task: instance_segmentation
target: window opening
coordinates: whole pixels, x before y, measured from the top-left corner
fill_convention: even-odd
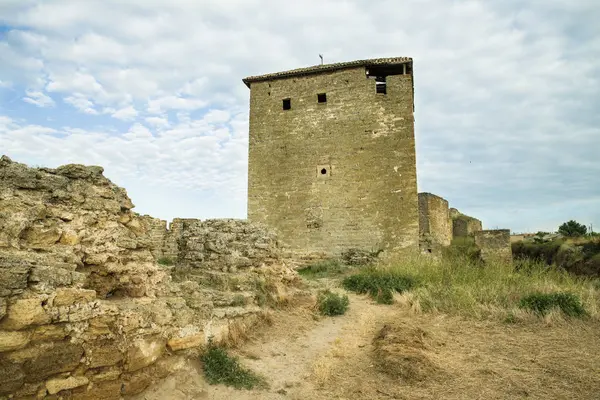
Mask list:
[[[318,99],[318,103],[325,103],[327,102],[326,93],[321,93],[317,95]]]
[[[321,170],[321,174],[324,175],[328,174],[327,173],[327,169],[326,168],[322,168]]]
[[[288,99],[283,99],[283,110],[290,110],[291,108],[291,99],[287,98]]]
[[[386,86],[386,77],[384,76],[377,76],[376,79],[376,93],[381,94],[385,94],[387,93]]]

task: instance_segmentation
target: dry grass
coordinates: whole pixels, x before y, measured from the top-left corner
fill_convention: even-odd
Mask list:
[[[474,317],[479,319],[494,318],[494,319],[519,321],[521,315],[528,319],[529,315],[514,311],[522,298],[533,293],[569,292],[578,296],[591,319],[600,320],[600,287],[596,281],[573,276],[563,271],[532,262],[519,265],[519,270],[510,265],[497,262],[480,266],[474,265],[467,260],[458,258],[440,260],[422,256],[413,256],[392,264],[376,268],[402,276],[409,277],[417,281],[417,287],[401,296],[400,300],[411,307],[416,311],[448,313]]]

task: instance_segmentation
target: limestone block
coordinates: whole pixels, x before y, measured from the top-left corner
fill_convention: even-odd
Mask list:
[[[72,271],[63,268],[47,266],[34,266],[32,269],[29,279],[30,282],[45,288],[54,288],[60,286],[66,286],[72,284]]]
[[[72,397],[73,400],[116,400],[121,399],[121,381],[107,381],[105,382],[92,383],[84,390],[80,388],[73,390]]]
[[[92,290],[83,289],[67,288],[60,288],[56,290],[56,295],[53,301],[53,306],[57,307],[64,306],[68,306],[72,305],[76,303],[86,303],[91,301],[96,298],[96,291]]]
[[[30,332],[19,331],[15,332],[5,331],[0,331],[0,352],[3,352],[15,350],[25,347],[29,343],[31,334]]]
[[[25,242],[28,247],[35,249],[42,249],[47,248],[57,243],[61,236],[62,232],[56,227],[30,227],[20,236]]]
[[[146,371],[139,371],[135,373],[128,376],[123,383],[123,387],[122,392],[125,395],[132,395],[137,394],[141,392],[154,382],[152,378]]]
[[[165,349],[165,340],[158,337],[152,337],[154,338],[137,339],[127,353],[127,363],[126,367],[127,371],[135,371],[154,363],[163,353]]]
[[[110,381],[118,379],[122,372],[120,368],[116,366],[110,366],[112,367],[102,368],[96,371],[96,373],[90,375],[90,379],[94,382]]]
[[[25,265],[19,266],[15,266],[11,265],[7,268],[0,264],[0,296],[9,296],[9,295],[22,292],[27,286],[27,283],[29,271],[29,267]]]
[[[85,347],[85,351],[87,363],[90,368],[94,368],[114,365],[123,360],[123,355],[114,343],[114,341],[99,341]]]
[[[55,343],[44,343],[10,353],[9,358],[12,362],[19,363],[23,363],[23,370],[25,373],[25,382],[38,382],[50,376],[63,372],[67,372],[71,371],[79,365],[83,352],[83,348],[79,345],[67,342],[57,342]]]
[[[0,321],[6,315],[7,309],[7,302],[6,298],[0,297]]]
[[[63,231],[59,241],[62,244],[70,246],[74,246],[80,243],[80,239],[76,232],[72,230],[66,230],[64,231]]]
[[[72,376],[65,379],[51,379],[46,382],[46,388],[49,394],[55,394],[61,391],[75,388],[80,386],[87,385],[89,382],[88,378],[81,376],[76,377]]]
[[[138,236],[142,235],[146,232],[146,228],[138,218],[134,218],[126,224],[127,228],[129,229]]]
[[[192,334],[185,336],[181,337],[177,337],[170,339],[167,343],[170,350],[175,351],[196,347],[205,345],[205,336],[203,332]]]
[[[31,342],[56,341],[60,341],[64,339],[67,335],[64,325],[54,325],[48,325],[40,326],[35,329],[31,338]]]
[[[23,385],[25,376],[21,367],[18,363],[16,363],[0,354],[0,395],[4,394],[8,394],[18,389]]]
[[[8,330],[19,330],[32,325],[41,325],[49,323],[51,319],[49,314],[45,310],[42,305],[46,299],[45,295],[44,297],[39,296],[32,298],[18,300],[8,308],[8,312],[4,319],[0,322],[0,328]]]

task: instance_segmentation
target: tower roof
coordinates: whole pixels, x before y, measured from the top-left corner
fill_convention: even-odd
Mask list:
[[[314,74],[364,66],[365,67],[377,65],[394,65],[412,63],[412,58],[408,57],[395,57],[393,58],[378,58],[374,59],[358,60],[346,62],[318,65],[279,72],[247,77],[242,80],[249,89],[252,82],[264,81]]]

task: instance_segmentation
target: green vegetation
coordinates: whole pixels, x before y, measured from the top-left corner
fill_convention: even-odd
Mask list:
[[[346,277],[342,283],[345,289],[361,294],[367,293],[379,303],[390,304],[393,302],[393,292],[402,293],[411,289],[416,286],[416,280],[397,269],[389,269],[369,268],[357,274]]]
[[[391,297],[386,291],[404,293],[403,301],[414,309],[429,312],[441,312],[469,316],[477,318],[497,318],[501,320],[512,320],[519,317],[520,301],[531,293],[545,293],[558,292],[571,293],[579,299],[583,308],[594,318],[600,318],[600,291],[596,280],[574,276],[561,268],[551,267],[542,262],[527,260],[517,260],[515,266],[493,261],[484,265],[467,260],[462,256],[454,258],[449,256],[439,259],[415,255],[406,257],[395,264],[370,268],[345,278],[342,283],[346,289],[360,293],[368,293],[377,300],[384,303]]]
[[[249,370],[242,367],[239,363],[238,359],[228,355],[226,350],[213,344],[210,340],[207,349],[201,357],[203,364],[205,377],[210,384],[224,384],[239,389],[251,389],[257,387],[263,387],[267,385],[263,378]]]
[[[232,306],[242,306],[246,304],[246,299],[243,295],[239,294],[236,294],[233,299],[231,305]]]
[[[562,224],[558,229],[558,233],[568,237],[577,237],[586,235],[587,231],[587,227],[584,225],[577,222],[573,220],[571,220]]]
[[[298,270],[298,272],[301,276],[312,279],[322,278],[332,276],[339,275],[347,271],[348,271],[348,267],[343,264],[339,260],[335,259],[330,259],[309,265],[303,268]]]
[[[174,261],[171,258],[167,257],[160,257],[159,259],[158,257],[157,263],[160,265],[166,266],[170,266],[174,265]]]
[[[348,296],[344,295],[343,296],[332,292],[328,290],[319,293],[317,301],[317,306],[319,311],[322,315],[331,316],[343,315],[346,311],[349,305],[349,301]]]
[[[554,293],[534,293],[522,298],[519,304],[519,307],[532,311],[542,316],[548,314],[549,311],[555,308],[559,309],[566,315],[574,317],[581,317],[587,314],[580,299],[576,294],[556,292]]]

